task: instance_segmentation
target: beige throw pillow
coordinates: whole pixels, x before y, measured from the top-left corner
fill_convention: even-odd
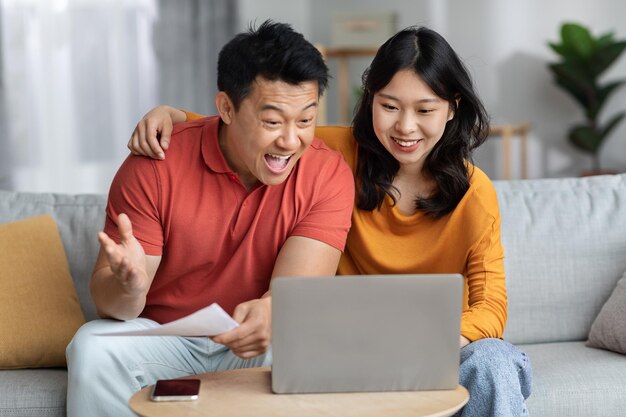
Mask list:
[[[587,343],[587,346],[609,350],[626,355],[626,270],[624,274],[618,282],[610,297],[605,303],[600,312],[592,324]]]
[[[63,246],[55,221],[49,215],[45,215],[0,225],[0,369],[66,366],[65,349],[75,332],[85,321],[70,274]]]

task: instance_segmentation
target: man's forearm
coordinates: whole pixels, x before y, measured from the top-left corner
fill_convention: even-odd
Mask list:
[[[130,320],[138,317],[145,307],[147,293],[129,294],[115,277],[109,265],[94,272],[90,283],[90,287],[92,298],[96,306],[98,315],[103,318],[111,318],[121,320]]]

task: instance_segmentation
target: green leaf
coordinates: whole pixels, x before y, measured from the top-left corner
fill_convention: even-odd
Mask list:
[[[622,80],[616,80],[608,83],[602,86],[598,86],[598,96],[604,101],[617,89],[623,85],[626,84],[626,80],[624,79],[620,79]]]
[[[583,69],[570,63],[558,63],[549,65],[549,67],[555,75],[555,81],[566,91],[581,104],[582,108],[586,108],[595,100],[594,91],[593,79],[590,79]]]
[[[602,131],[601,136],[602,134],[602,140],[605,140],[610,134],[613,131],[626,115],[626,112],[620,112],[612,117],[606,124],[606,125]]]
[[[584,109],[588,107],[589,103],[589,97],[586,90],[580,88],[578,84],[573,83],[567,79],[560,77],[556,77],[555,80],[558,85],[562,87],[564,91],[570,94]]]
[[[587,58],[591,56],[595,49],[595,42],[590,32],[584,26],[574,23],[565,23],[561,29],[561,36],[563,45],[566,50],[574,52],[578,56],[582,58]]]
[[[584,151],[595,154],[598,150],[602,142],[603,137],[600,132],[588,126],[584,125],[585,126],[577,126],[570,130],[569,135],[569,139],[575,146]]]
[[[548,44],[554,52],[555,52],[559,55],[563,56],[567,55],[567,52],[565,48],[560,44],[549,42]]]
[[[609,83],[603,86],[597,88],[596,101],[593,111],[592,112],[589,108],[587,112],[589,118],[593,120],[597,118],[598,114],[602,109],[606,103],[611,94],[620,87],[626,83],[626,80],[618,80]]]
[[[614,42],[614,32],[609,32],[603,35],[602,35],[596,39],[596,48],[601,48]]]
[[[551,64],[549,67],[553,73],[560,77],[568,80],[577,85],[582,89],[593,87],[594,82],[594,78],[588,74],[583,66],[573,64],[569,62]]]
[[[626,41],[621,41],[606,45],[605,45],[597,49],[590,58],[589,63],[589,68],[593,76],[597,77],[609,68],[619,57],[626,48]]]

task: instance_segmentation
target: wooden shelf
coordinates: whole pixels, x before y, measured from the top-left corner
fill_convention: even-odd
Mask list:
[[[494,136],[501,137],[503,141],[503,179],[507,180],[512,179],[511,170],[511,162],[512,158],[511,153],[511,145],[513,136],[519,135],[521,143],[520,161],[521,163],[521,177],[524,179],[528,178],[527,165],[527,140],[529,128],[529,123],[520,123],[518,124],[508,124],[494,125],[490,126],[489,136]]]
[[[351,48],[341,48],[317,46],[323,56],[331,58],[342,58],[359,57],[363,57],[374,56],[377,52],[378,48],[373,47],[361,48],[349,47]]]
[[[349,58],[360,57],[373,57],[379,48],[373,47],[368,47],[358,48],[352,47],[348,48],[326,47],[322,45],[315,45],[326,60],[333,59],[337,59],[339,65],[337,77],[339,104],[339,112],[340,122],[348,125],[351,121],[350,97]],[[321,117],[318,117],[318,124],[322,125],[326,124],[326,104],[324,101],[320,106]]]

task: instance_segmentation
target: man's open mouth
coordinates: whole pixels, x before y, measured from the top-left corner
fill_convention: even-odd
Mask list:
[[[284,171],[287,167],[290,159],[293,155],[293,154],[288,155],[268,154],[263,155],[267,165],[272,172],[276,173],[280,173]]]

